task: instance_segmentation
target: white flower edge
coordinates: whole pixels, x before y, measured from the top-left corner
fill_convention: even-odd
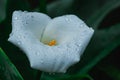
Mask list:
[[[65,73],[68,68],[79,61],[82,54],[90,40],[94,32],[94,30],[93,29],[88,27],[83,21],[76,16],[74,15],[67,15],[59,17],[52,19],[46,15],[42,13],[32,12],[28,12],[16,11],[13,13],[12,22],[12,31],[10,36],[8,40],[9,41],[14,44],[16,45],[24,51],[28,58],[30,62],[31,67],[33,68],[47,72],[60,72]],[[39,40],[40,38],[42,42],[43,41],[49,36],[53,37],[54,38],[58,41],[60,45],[50,47],[50,46],[45,45],[41,42]],[[63,35],[63,30],[65,29],[64,34],[66,35]],[[57,31],[58,33],[58,34],[56,33]],[[61,26],[62,24],[62,28]],[[52,34],[51,32],[52,30]],[[44,32],[44,36],[43,34]],[[41,38],[42,36],[42,40]]]

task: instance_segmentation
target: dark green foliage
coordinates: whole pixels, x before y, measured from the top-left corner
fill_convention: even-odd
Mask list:
[[[110,13],[115,13],[119,14],[120,12],[120,0],[1,0],[0,3],[0,47],[3,49],[0,49],[0,80],[23,80],[24,77],[24,80],[95,80],[93,79],[100,80],[98,79],[100,78],[95,76],[99,76],[99,70],[106,77],[110,77],[106,79],[103,76],[101,80],[110,80],[108,79],[115,80],[120,80],[120,68],[119,63],[120,59],[118,59],[118,63],[116,60],[116,63],[110,63],[116,58],[120,58],[118,57],[112,57],[108,58],[109,55],[114,54],[112,51],[116,50],[116,48],[120,51],[117,46],[120,46],[120,19],[119,21],[120,16],[119,15],[115,18],[112,18],[116,15]],[[38,11],[46,13],[50,16],[53,17],[69,14],[74,14],[78,16],[85,21],[85,23],[89,26],[94,28],[95,32],[90,42],[81,58],[81,61],[77,64],[73,66],[68,69],[67,73],[64,74],[46,73],[31,69],[27,58],[19,48],[18,48],[7,41],[8,38],[12,28],[11,23],[12,12],[16,10],[31,11]],[[106,17],[110,14],[109,18]],[[6,54],[2,51],[5,50]],[[107,65],[104,65],[104,61],[105,63]],[[20,76],[19,72],[20,73],[22,74]],[[116,56],[120,56],[120,53],[119,55]],[[107,25],[107,26],[104,25],[108,24]],[[117,20],[112,20],[115,19]],[[109,23],[104,23],[107,22]]]
[[[1,48],[0,49],[0,80],[23,80],[22,76],[20,75],[16,68],[11,62],[8,58],[6,54],[5,54]]]
[[[6,15],[6,8],[7,0],[0,0],[0,22],[1,22],[5,19]]]

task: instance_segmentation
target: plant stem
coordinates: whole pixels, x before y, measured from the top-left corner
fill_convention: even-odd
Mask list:
[[[36,79],[36,80],[40,80],[42,72],[38,70],[37,72]]]

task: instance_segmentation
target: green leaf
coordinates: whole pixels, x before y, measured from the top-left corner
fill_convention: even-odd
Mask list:
[[[111,77],[112,77],[113,80],[120,80],[120,70],[114,66],[112,65],[108,65],[104,66],[98,68],[103,71],[105,73]]]
[[[46,5],[47,3],[46,2],[48,1],[44,0],[39,0],[40,4],[39,2],[39,11],[43,13],[46,13]]]
[[[4,20],[6,16],[6,6],[7,0],[0,0],[0,22]]]
[[[53,17],[67,14],[73,14],[77,15],[81,18],[85,20],[87,20],[91,15],[92,14],[98,9],[100,5],[99,6],[100,0],[58,0],[58,1],[51,3],[47,6],[48,14]]]
[[[120,0],[61,0],[54,2],[50,4],[47,6],[48,14],[53,17],[54,17],[67,14],[74,14],[78,16],[86,22],[87,24],[95,29],[97,29],[97,28],[101,22],[106,16],[107,14],[116,8],[118,8],[120,5]]]
[[[92,57],[94,58],[89,61],[88,62],[85,66],[85,67],[80,70],[79,73],[82,73],[80,74],[85,73],[86,73],[94,66],[102,59],[105,57],[113,50],[117,47],[118,47],[119,44],[120,46],[120,39],[119,39],[113,43],[109,45],[107,46],[109,47],[107,47],[102,51],[95,57]]]
[[[74,0],[57,0],[59,1],[55,1],[47,6],[47,11],[49,16],[50,15],[52,17],[53,17],[57,16],[62,15],[68,12],[69,9],[72,5]]]
[[[61,74],[47,73],[43,73],[40,80],[79,80],[77,79],[81,80],[85,79],[89,80],[93,80],[92,77],[87,74],[80,75],[78,74]]]
[[[103,20],[106,15],[114,9],[119,7],[120,5],[120,0],[107,0],[105,4],[103,5],[101,5],[103,6],[97,9],[99,10],[97,10],[92,14],[94,15],[90,15],[92,16],[87,19],[87,23],[91,26],[95,28],[93,29],[97,29],[97,28],[102,20]]]
[[[6,52],[7,56],[9,57],[12,62],[16,67],[19,71],[24,79],[27,80],[34,80],[36,77],[37,70],[31,68],[27,57],[26,56],[23,52],[12,44],[11,44],[8,42],[4,40],[4,45],[3,43],[2,47]],[[29,76],[31,77],[28,77]]]
[[[11,62],[8,58],[6,54],[5,54],[1,48],[0,49],[0,80],[23,80],[23,79],[19,72],[18,72],[16,68]]]

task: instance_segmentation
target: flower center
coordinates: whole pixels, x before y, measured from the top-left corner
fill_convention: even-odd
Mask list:
[[[51,40],[48,44],[49,46],[53,46],[56,45],[56,40]]]

